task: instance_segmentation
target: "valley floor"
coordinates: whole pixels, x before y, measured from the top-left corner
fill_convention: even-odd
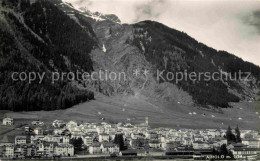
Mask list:
[[[108,97],[101,95],[96,95],[96,100],[80,104],[68,109],[63,110],[49,111],[14,112],[6,111],[0,111],[0,118],[4,117],[4,114],[14,118],[15,124],[27,123],[38,119],[43,121],[50,122],[57,119],[66,120],[77,120],[87,122],[101,122],[103,118],[104,121],[113,123],[120,122],[126,122],[139,123],[144,122],[145,117],[149,117],[149,122],[150,126],[155,127],[189,128],[205,129],[208,128],[219,128],[226,129],[229,125],[234,128],[237,124],[242,129],[249,129],[256,130],[260,129],[260,102],[243,102],[232,104],[234,108],[222,109],[217,111],[191,106],[186,106],[179,103],[169,103],[160,101],[150,100],[144,97],[133,97],[135,96],[127,97]]]

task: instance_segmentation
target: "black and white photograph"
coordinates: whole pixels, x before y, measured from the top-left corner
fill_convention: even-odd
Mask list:
[[[31,160],[40,161],[48,160],[87,161],[188,161],[199,160],[216,161],[221,160],[260,161],[260,0],[255,0],[0,0],[0,161],[18,160],[25,161]]]

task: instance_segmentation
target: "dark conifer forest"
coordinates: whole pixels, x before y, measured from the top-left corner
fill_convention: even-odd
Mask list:
[[[0,78],[0,110],[24,111],[41,110],[52,110],[69,108],[76,104],[94,99],[94,93],[88,90],[81,90],[71,85],[71,82],[60,82],[52,84],[49,76],[40,84],[36,81],[30,84],[28,81],[13,81],[11,75],[14,72],[46,72],[47,74],[53,71],[69,71],[79,69],[88,72],[92,72],[92,62],[88,53],[90,52],[95,44],[90,34],[86,32],[87,28],[81,27],[72,20],[60,10],[48,1],[38,1],[32,4],[28,1],[24,0],[19,4],[18,0],[4,0],[2,5],[6,9],[3,13],[10,26],[7,30],[5,24],[1,24],[0,31],[0,69],[1,73]],[[64,58],[70,60],[70,66],[66,65]],[[11,9],[20,13],[24,16],[21,17],[9,9]],[[40,36],[40,38],[34,35],[34,33]],[[12,32],[7,31],[12,29]]]

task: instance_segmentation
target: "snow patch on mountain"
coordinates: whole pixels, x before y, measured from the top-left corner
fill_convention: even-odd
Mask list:
[[[105,52],[107,51],[107,50],[104,44],[103,45],[102,49],[104,53]]]
[[[84,14],[84,16],[94,19],[96,21],[103,21],[106,20],[98,16],[94,15],[92,15]]]

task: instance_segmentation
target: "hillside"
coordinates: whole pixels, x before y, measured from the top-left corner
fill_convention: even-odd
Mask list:
[[[91,52],[92,59],[96,67],[95,70],[100,69],[108,69],[111,71],[123,71],[127,73],[129,80],[126,85],[121,82],[116,82],[108,93],[118,94],[119,92],[136,95],[137,94],[142,94],[151,98],[161,98],[161,99],[176,102],[181,102],[186,105],[195,105],[207,107],[231,107],[229,102],[238,102],[244,100],[254,100],[254,89],[258,88],[258,84],[260,73],[259,67],[251,63],[246,62],[232,54],[224,51],[218,51],[207,46],[197,41],[189,36],[185,33],[175,30],[157,22],[145,21],[134,24],[124,24],[116,23],[106,19],[99,19],[91,17],[87,11],[82,10],[72,14],[81,22],[90,22],[99,41],[99,48]],[[205,82],[203,77],[200,81],[184,80],[177,83],[173,81],[156,80],[156,70],[175,73],[186,71],[189,73],[211,72],[212,73],[217,72],[224,76],[228,72],[233,78],[238,76],[239,71],[252,73],[247,81],[241,80],[217,80],[219,81],[207,80]],[[151,72],[148,77],[142,76],[134,77],[132,71],[136,69],[147,69]],[[101,51],[103,45],[106,47],[106,52]],[[64,9],[64,4],[59,8]],[[246,74],[241,76],[246,79]],[[66,8],[67,13],[70,9]],[[121,89],[116,91],[114,89]]]
[[[176,85],[193,96],[192,97],[196,104],[203,105],[209,105],[223,107],[229,107],[229,102],[239,102],[239,100],[254,97],[250,93],[246,93],[247,88],[252,89],[256,88],[259,80],[260,72],[259,67],[249,62],[245,62],[241,59],[225,51],[218,51],[198,42],[184,33],[170,28],[157,22],[145,21],[135,24],[134,25],[134,37],[132,41],[133,44],[143,51],[147,61],[156,66],[157,69],[167,71],[164,73],[171,72],[181,72],[186,70],[189,73],[211,72],[211,73],[223,71],[224,72],[229,73],[235,78],[239,71],[252,73],[252,78],[242,84],[240,81],[224,80],[206,80],[206,76],[195,82],[191,80],[182,80]],[[230,90],[235,90],[242,95],[239,96],[230,92]],[[164,80],[160,80],[160,82],[164,82]],[[175,83],[174,79],[171,83]]]
[[[59,119],[66,121],[75,120],[86,122],[101,122],[116,123],[120,122],[125,123],[129,122],[135,124],[144,123],[145,117],[149,117],[149,125],[152,127],[169,127],[178,129],[180,128],[203,129],[226,129],[228,125],[233,126],[239,126],[240,129],[255,130],[259,130],[260,121],[259,116],[256,112],[260,113],[259,102],[251,103],[250,102],[236,103],[232,104],[233,108],[223,108],[223,109],[214,111],[201,108],[195,108],[191,106],[182,105],[177,103],[171,103],[143,97],[142,98],[138,98],[131,96],[124,97],[96,95],[96,100],[80,104],[64,110],[44,111],[16,112],[4,111],[0,111],[0,118],[3,118],[3,113],[16,119],[16,124],[29,123],[34,120],[40,119],[42,121],[50,123],[54,120]]]
[[[1,48],[0,53],[0,69],[1,73],[0,82],[0,106],[2,110],[5,109],[17,111],[44,110],[64,109],[76,104],[95,98],[93,92],[86,90],[80,90],[74,87],[68,82],[61,82],[51,85],[50,76],[51,71],[69,71],[75,69],[92,72],[93,68],[89,53],[95,44],[91,34],[92,31],[81,27],[51,3],[47,1],[38,1],[32,4],[28,1],[5,0],[1,1],[0,16],[0,44]],[[13,72],[45,72],[47,76],[40,85],[36,80],[30,84],[28,81],[15,81],[11,78]]]
[[[145,21],[134,24],[122,24],[116,15],[105,15],[97,12],[93,13],[84,8],[77,10],[70,4],[57,0],[2,0],[0,10],[0,44],[1,48],[0,67],[0,105],[1,109],[18,111],[47,110],[65,109],[85,101],[92,100],[101,93],[112,98],[117,97],[123,97],[148,98],[148,100],[157,100],[168,104],[192,107],[196,106],[210,108],[223,108],[232,107],[232,102],[255,100],[255,90],[259,88],[260,68],[252,63],[246,62],[232,54],[225,51],[218,51],[203,44],[190,37],[186,33],[175,30],[157,22]],[[31,84],[24,81],[15,82],[11,78],[11,72],[44,72],[48,75],[53,72],[96,72],[100,71],[123,72],[127,75],[127,80],[108,80],[76,81],[62,80],[52,84],[49,76],[40,84],[36,81]],[[239,71],[252,73],[247,81],[235,80],[217,81],[201,79],[200,81],[184,80],[180,81],[157,79],[156,74],[158,70],[173,73],[187,71],[187,73],[218,72],[222,75],[230,73],[234,78]],[[149,71],[149,75],[140,74],[137,78],[132,71],[137,69]]]

